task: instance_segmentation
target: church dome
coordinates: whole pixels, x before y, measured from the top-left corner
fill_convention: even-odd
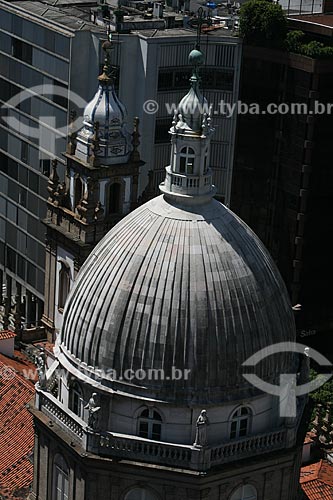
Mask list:
[[[247,225],[216,199],[200,205],[182,207],[170,203],[166,197],[159,196],[131,213],[113,228],[96,247],[81,269],[65,307],[60,347],[64,355],[79,367],[83,365],[99,370],[99,379],[107,383],[107,372],[117,373],[118,380],[112,381],[112,388],[143,397],[150,397],[173,401],[209,403],[237,399],[255,394],[242,375],[242,363],[250,356],[264,347],[279,342],[294,340],[294,318],[286,289],[274,263],[263,245]],[[279,373],[288,371],[289,358],[285,357],[274,363],[271,358],[262,361],[256,369],[256,374],[267,381],[276,381]],[[118,378],[128,370],[144,370],[147,374],[150,369],[161,369],[165,375],[165,380],[133,380],[125,383]],[[190,371],[187,380],[170,380],[173,368]]]

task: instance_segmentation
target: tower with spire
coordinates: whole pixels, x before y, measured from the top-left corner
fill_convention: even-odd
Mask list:
[[[53,162],[48,188],[47,215],[45,222],[47,230],[45,289],[45,301],[43,322],[50,335],[54,337],[54,332],[61,328],[64,303],[76,275],[81,266],[96,244],[119,220],[137,206],[138,179],[140,167],[143,163],[138,152],[139,140],[139,120],[134,118],[133,131],[129,132],[126,109],[115,92],[113,69],[111,63],[111,34],[108,33],[107,39],[102,46],[105,53],[105,59],[102,73],[98,78],[98,89],[92,100],[86,105],[83,115],[83,128],[76,134],[73,128],[76,113],[71,113],[69,128],[69,138],[65,154],[67,165],[65,179],[60,180],[57,170],[57,161]]]
[[[160,186],[161,192],[169,199],[176,199],[178,203],[185,204],[201,203],[212,198],[216,191],[212,183],[212,173],[209,167],[210,141],[214,130],[212,126],[212,109],[200,90],[199,66],[203,63],[203,55],[197,47],[189,55],[189,61],[193,68],[193,72],[190,81],[190,90],[183,98],[175,111],[170,131],[171,139],[171,150],[170,165],[166,167],[166,179]]]

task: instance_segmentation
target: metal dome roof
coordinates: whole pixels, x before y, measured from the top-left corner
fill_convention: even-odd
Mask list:
[[[83,363],[105,371],[112,369],[121,375],[128,369],[163,369],[166,380],[135,380],[125,384],[120,380],[112,382],[112,386],[134,394],[173,401],[203,402],[219,402],[256,394],[242,376],[242,364],[248,357],[264,347],[278,342],[294,340],[295,331],[293,314],[285,286],[275,265],[264,246],[247,225],[216,199],[201,205],[183,207],[171,204],[163,196],[159,196],[131,213],[115,226],[96,247],[83,266],[66,303],[60,348],[65,356],[79,366]],[[288,371],[290,359],[285,357],[275,362],[271,359],[260,362],[256,374],[268,381],[274,381],[279,374]],[[173,366],[181,370],[188,369],[190,373],[187,380],[169,380]]]

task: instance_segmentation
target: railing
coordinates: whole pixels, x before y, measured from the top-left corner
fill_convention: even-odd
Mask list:
[[[273,450],[282,448],[285,446],[286,434],[286,430],[282,430],[274,432],[245,438],[232,443],[225,444],[210,450],[210,459],[211,465],[214,465],[231,461],[237,458],[237,459],[267,452]]]
[[[259,435],[252,436],[232,442],[224,443],[218,446],[210,447],[196,447],[192,445],[185,445],[154,441],[136,436],[107,432],[93,431],[78,417],[72,412],[63,406],[52,394],[44,392],[37,387],[36,396],[36,406],[40,410],[66,431],[74,438],[80,440],[83,448],[88,452],[107,457],[113,457],[128,460],[138,460],[155,464],[162,464],[202,471],[208,470],[213,466],[230,462],[244,458],[248,458],[274,450],[282,449],[288,446],[287,439],[288,430],[283,429]]]
[[[87,444],[87,451],[91,451],[103,455],[109,455],[115,457],[129,459],[140,459],[144,461],[174,465],[175,464],[188,464],[191,460],[192,450],[192,446],[188,445],[179,445],[168,443],[155,442],[134,436],[132,437],[125,435],[109,433],[97,434],[92,433],[88,435]]]
[[[70,410],[63,408],[60,402],[51,394],[47,392],[47,396],[41,391],[37,390],[37,394],[38,408],[45,414],[53,420],[59,425],[73,437],[81,439],[83,438],[83,424],[81,420],[74,414]]]

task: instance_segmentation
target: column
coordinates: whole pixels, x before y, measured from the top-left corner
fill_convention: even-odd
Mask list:
[[[3,305],[3,272],[0,268],[0,306]]]
[[[28,290],[26,290],[26,315],[25,313],[26,318],[27,328],[31,327],[31,324],[33,320],[32,309],[32,293]]]

